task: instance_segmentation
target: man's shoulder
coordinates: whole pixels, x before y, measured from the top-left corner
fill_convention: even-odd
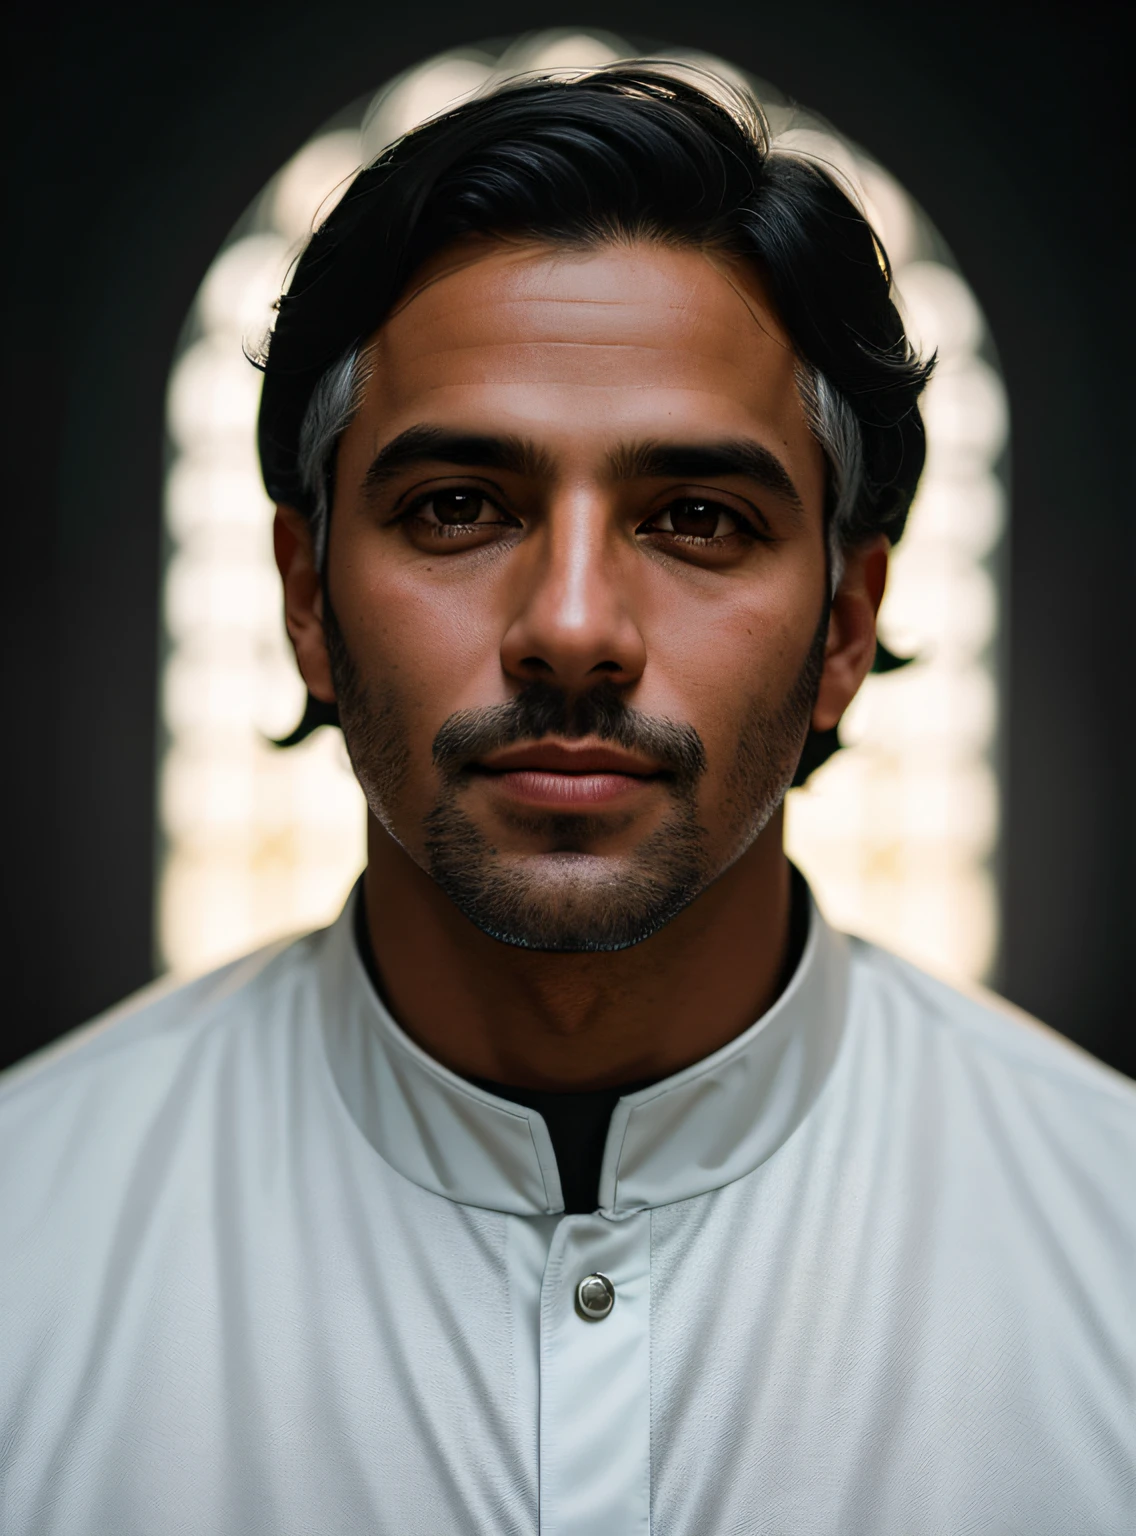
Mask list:
[[[152,1098],[192,1057],[207,1049],[210,1037],[223,1034],[229,1038],[252,1032],[279,1013],[283,994],[294,998],[302,989],[322,934],[316,933],[280,940],[189,981],[173,978],[160,979],[0,1075],[0,1128],[38,1118],[52,1106],[62,1114],[79,1099],[95,1099],[108,1108],[117,1100]]]
[[[953,1070],[997,1088],[1000,1093],[1027,1096],[1038,1102],[1060,1103],[1066,1113],[1129,1137],[1136,1147],[1136,1084],[1022,1009],[979,985],[949,983],[867,940],[851,938],[852,1008],[859,1013],[870,1033],[885,1032],[911,1060],[934,1061],[936,1071]]]

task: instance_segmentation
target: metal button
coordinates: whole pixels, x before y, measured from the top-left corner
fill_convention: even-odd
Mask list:
[[[587,1276],[579,1282],[576,1291],[576,1310],[583,1319],[590,1321],[598,1321],[608,1317],[614,1305],[615,1297],[614,1286],[607,1276],[597,1272]]]

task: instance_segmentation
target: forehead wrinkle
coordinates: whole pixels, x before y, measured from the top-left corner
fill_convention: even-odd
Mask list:
[[[658,326],[666,317],[685,318],[689,329],[696,329],[688,304],[637,299],[601,299],[552,295],[496,297],[483,306],[483,311],[495,312],[507,326],[509,334],[501,338],[482,335],[468,342],[444,342],[445,350],[466,347],[553,345],[557,332],[563,330],[569,312],[575,319],[593,312],[599,317],[622,316],[626,325],[641,328],[652,321]],[[469,326],[469,305],[455,300],[417,324],[426,332],[453,327],[454,319],[462,329]],[[563,339],[563,344],[589,344],[589,339],[572,337]],[[627,342],[631,345],[662,347],[663,342]],[[617,345],[601,336],[593,339],[600,344]]]
[[[559,307],[573,306],[620,309],[636,314],[646,310],[656,314],[662,311],[687,315],[698,302],[693,278],[686,278],[681,285],[681,296],[673,292],[680,284],[675,278],[665,284],[672,296],[657,293],[631,298],[626,296],[576,295],[545,291],[504,295],[495,301],[500,308],[538,304]],[[691,247],[690,253],[697,256],[740,302],[759,331],[780,350],[792,353],[793,348],[778,326],[776,318],[763,301],[748,292],[739,279],[737,271],[738,263],[725,259],[718,252]]]
[[[418,274],[412,275],[409,286],[386,315],[383,325],[404,312],[419,298],[449,278],[463,273],[493,258],[508,258],[512,264],[531,258],[545,249],[537,243],[526,243],[513,247],[505,237],[492,237],[487,250],[479,242],[463,257],[460,253],[463,246],[449,248],[454,257],[438,271],[430,272],[433,261],[428,261]],[[428,274],[424,277],[420,276],[422,269]]]
[[[433,292],[448,279],[494,261],[516,270],[522,264],[542,264],[560,271],[603,256],[634,254],[637,245],[647,254],[655,252],[657,242],[639,241],[630,246],[605,241],[580,249],[530,240],[513,245],[506,237],[492,237],[483,244],[479,242],[463,258],[460,248],[440,271],[431,272],[427,263],[427,275],[398,300],[367,344],[377,349],[390,322],[403,318],[416,300]],[[534,305],[619,310],[688,313],[694,298],[692,279],[685,280],[681,298],[674,296],[675,278],[663,285],[672,289],[672,298],[661,294],[629,300],[624,296],[582,295],[559,292],[511,293],[497,296],[490,302],[501,309]],[[717,251],[696,246],[671,248],[697,257],[741,303],[752,322],[776,347],[791,354],[793,350],[787,339],[767,324],[758,303],[739,281],[735,271],[737,262]],[[468,307],[456,302],[444,306],[436,319],[444,321],[449,313],[468,314]]]
[[[682,410],[681,400],[721,402],[710,407],[716,412],[723,410],[742,427],[737,411],[744,410],[746,419],[753,419],[747,403],[763,380],[742,362],[733,363],[723,372],[715,370],[705,358],[692,358],[688,367],[659,381],[655,358],[672,359],[673,351],[664,347],[648,350],[631,345],[607,349],[581,344],[561,344],[511,357],[508,348],[497,349],[495,363],[479,345],[452,350],[444,376],[440,378],[434,358],[426,354],[392,369],[380,368],[363,414],[410,410],[412,401],[454,392],[484,391],[488,400],[544,397],[551,391],[572,391],[581,398],[608,395],[616,405],[619,397],[636,398],[653,394],[659,397],[660,411]],[[618,381],[598,376],[595,364],[603,349],[628,360]],[[785,415],[780,407],[771,413],[759,412],[780,433]],[[785,403],[796,420],[796,391]],[[636,355],[642,359],[641,367],[631,367]]]
[[[403,367],[419,367],[435,358],[508,353],[530,354],[569,353],[575,350],[594,352],[601,350],[627,354],[659,355],[674,363],[676,357],[686,358],[696,370],[702,371],[709,365],[723,368],[746,379],[752,375],[752,354],[744,353],[738,357],[723,357],[711,348],[704,349],[691,346],[676,347],[675,341],[600,337],[588,338],[560,338],[550,337],[482,337],[466,341],[448,338],[429,344],[420,344],[420,350],[403,363]],[[612,388],[659,387],[620,380],[618,384],[608,381],[596,381],[596,387]],[[672,382],[671,387],[683,388],[691,386]]]
[[[431,273],[403,296],[390,311],[384,324],[403,314],[415,301],[434,290],[448,278],[463,275],[473,268],[497,260],[514,269],[526,263],[552,268],[558,275],[565,269],[574,270],[606,255],[635,255],[634,248],[603,244],[580,250],[533,244],[514,250],[493,245],[492,249],[476,251],[466,259],[453,262],[440,271]],[[559,291],[548,282],[539,284],[537,292],[528,286],[540,278],[528,278],[525,291],[502,294],[490,301],[498,308],[536,304],[637,309],[648,308],[684,312],[690,308],[694,285],[692,277],[671,277],[654,286],[682,290],[681,297],[668,297],[658,293],[648,297],[606,296],[601,293],[575,294]],[[739,287],[726,264],[715,253],[696,247],[664,247],[662,248],[696,256],[737,295],[758,326],[780,345],[784,343],[767,331],[755,313],[749,297]],[[651,255],[656,247],[644,241],[644,252]],[[454,301],[454,308],[465,314],[466,306]]]
[[[584,348],[599,348],[615,351],[659,353],[673,358],[675,350],[673,344],[653,343],[642,341],[617,341],[604,338],[590,339],[567,339],[537,338],[528,340],[516,339],[482,340],[460,343],[446,343],[422,354],[422,356],[453,355],[470,352],[481,353],[492,350],[542,350]],[[692,354],[701,357],[708,354]]]
[[[667,359],[669,381],[675,386],[680,375],[688,375],[687,384],[708,369],[722,369],[749,384],[769,375],[773,360],[745,347],[722,351],[705,328],[692,327],[680,338],[620,334],[571,336],[553,334],[460,336],[455,334],[429,335],[433,327],[425,327],[407,338],[378,338],[372,354],[377,361],[382,356],[386,373],[397,363],[398,370],[428,368],[433,360],[481,357],[486,360],[507,358],[530,359],[530,366],[541,358],[570,357],[573,353],[593,357],[605,352],[614,356]],[[598,388],[648,387],[630,379],[614,385],[613,381],[595,381]],[[778,355],[788,361],[794,356],[790,349],[778,342]],[[563,382],[587,383],[567,377]]]
[[[598,252],[583,250],[578,253],[536,243],[511,248],[506,241],[495,241],[489,250],[476,250],[463,259],[456,259],[438,271],[430,273],[408,289],[391,308],[384,320],[383,325],[404,314],[418,300],[452,277],[459,276],[494,259],[514,268],[525,262],[540,260],[555,264],[558,257],[569,257],[577,254],[584,259]],[[522,295],[496,299],[498,305],[534,302],[585,303],[620,305],[624,301],[619,299],[581,298],[575,300],[568,296],[543,294],[528,296]],[[464,307],[455,301],[454,308],[464,313]]]

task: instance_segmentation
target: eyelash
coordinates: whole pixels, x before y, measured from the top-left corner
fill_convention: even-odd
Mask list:
[[[761,542],[769,542],[769,537],[760,530],[739,512],[711,498],[689,497],[679,497],[653,514],[647,523],[651,523],[685,504],[703,507],[709,512],[715,512],[718,518],[724,515],[733,521],[733,531],[727,535],[705,536],[679,533],[673,530],[656,529],[650,530],[665,537],[672,542],[686,547],[699,548],[711,548],[725,543],[727,539],[737,536]]]
[[[476,486],[468,487],[458,485],[424,493],[414,498],[392,521],[397,524],[406,525],[417,523],[420,529],[429,537],[440,540],[456,541],[491,527],[512,527],[517,525],[511,520],[505,521],[507,515],[489,494]],[[479,501],[478,515],[487,507],[497,512],[501,517],[500,521],[485,523],[443,523],[439,520],[431,522],[421,515],[431,503],[446,495],[467,497]]]
[[[724,545],[729,538],[738,536],[758,542],[772,542],[771,536],[763,532],[738,511],[710,498],[678,497],[651,515],[636,531],[656,534],[675,544],[688,548],[707,549]],[[651,529],[648,525],[685,504],[692,503],[716,511],[719,517],[724,514],[733,521],[734,529],[730,534],[706,537],[659,529]],[[503,510],[488,493],[477,487],[454,486],[425,493],[415,498],[395,520],[401,523],[417,520],[431,503],[445,494],[460,495],[476,498],[486,506],[503,515]],[[510,515],[505,513],[499,521],[484,523],[464,523],[420,522],[431,537],[452,540],[464,537],[468,533],[492,527],[515,527],[517,522],[504,520]]]

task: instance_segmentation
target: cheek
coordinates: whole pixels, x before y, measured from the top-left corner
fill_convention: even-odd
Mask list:
[[[409,729],[412,750],[417,750],[420,731],[429,731],[430,741],[441,722],[457,709],[495,701],[500,692],[499,634],[493,621],[493,605],[484,587],[432,583],[429,565],[417,580],[394,562],[369,562],[358,558],[347,561],[332,586],[336,612],[346,643],[369,693],[393,699]]]
[[[705,593],[692,588],[677,594],[673,585],[653,603],[648,640],[650,708],[688,720],[702,734],[712,766],[730,758],[745,721],[755,708],[776,709],[792,688],[806,659],[821,611],[823,578],[801,561],[801,568],[778,571],[761,580],[720,581]]]

